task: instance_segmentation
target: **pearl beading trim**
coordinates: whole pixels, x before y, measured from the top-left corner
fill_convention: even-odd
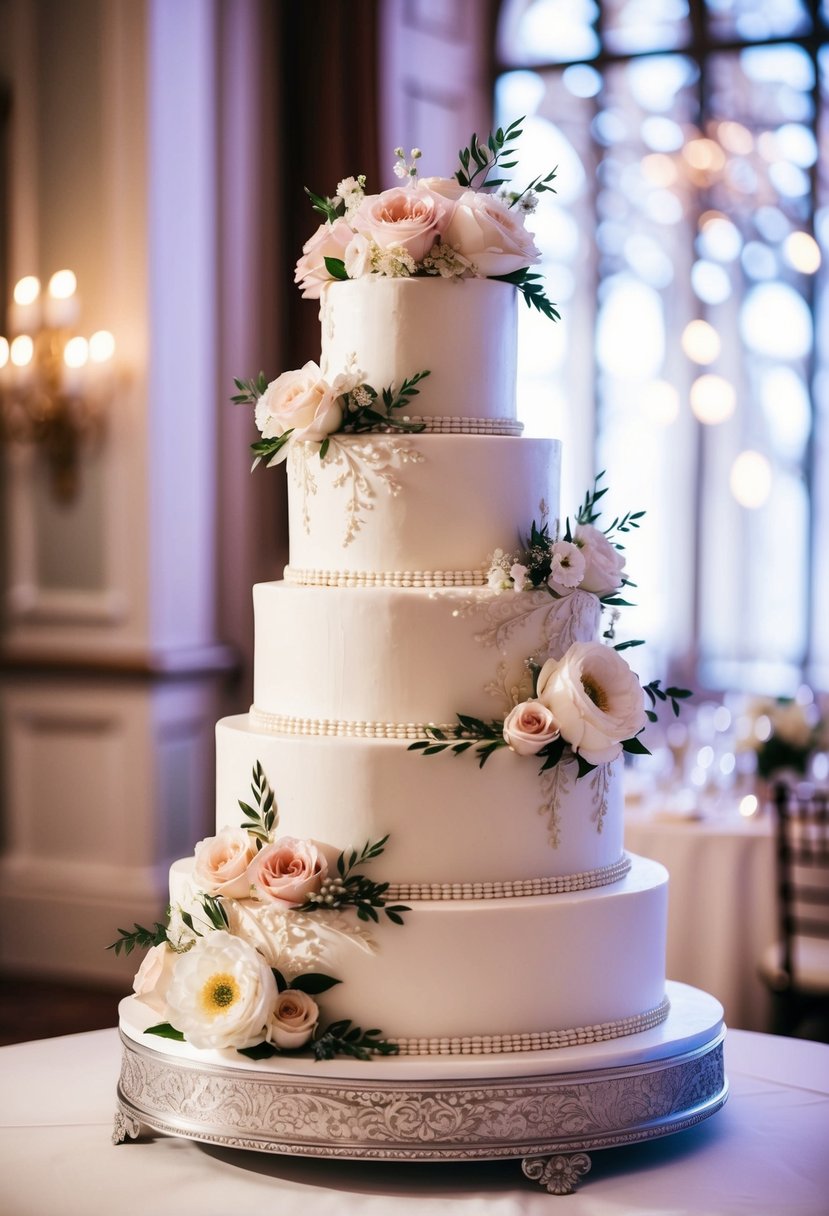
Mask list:
[[[383,738],[405,740],[418,740],[426,737],[426,725],[416,723],[386,723],[305,718],[269,713],[251,705],[249,717],[253,726],[272,733],[307,736],[334,736],[368,738]],[[454,734],[456,724],[439,724],[437,729]]]
[[[452,416],[421,416],[407,415],[405,421],[422,425],[424,430],[419,433],[466,434],[482,434],[520,436],[524,429],[524,424],[512,418],[471,418]]]
[[[631,860],[626,854],[618,861],[607,866],[580,873],[520,880],[464,883],[390,883],[385,896],[386,900],[427,901],[468,900],[515,898],[566,893],[592,889],[617,882],[627,874],[631,867]]]
[[[481,570],[405,572],[395,571],[388,572],[308,569],[285,566],[283,578],[288,585],[343,587],[400,587],[429,588],[486,586],[487,574]]]
[[[399,1054],[409,1056],[495,1054],[558,1049],[592,1044],[639,1033],[659,1025],[667,1018],[670,1007],[669,999],[666,995],[658,1006],[641,1014],[591,1026],[557,1031],[508,1035],[475,1036],[456,1038],[432,1038],[388,1039],[398,1046]]]

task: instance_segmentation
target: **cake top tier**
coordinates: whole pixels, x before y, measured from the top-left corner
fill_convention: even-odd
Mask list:
[[[427,430],[451,430],[452,420],[463,419],[465,431],[515,433],[516,337],[516,294],[513,285],[481,278],[460,279],[448,282],[438,278],[394,278],[372,275],[345,282],[331,282],[323,288],[321,299],[321,373],[329,383],[352,366],[359,370],[359,378],[376,387],[400,385],[418,371],[429,370],[418,395],[406,409],[406,415],[424,423]]]

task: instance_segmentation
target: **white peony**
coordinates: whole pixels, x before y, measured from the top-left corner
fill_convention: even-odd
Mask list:
[[[319,1020],[319,1009],[312,997],[300,990],[288,989],[278,995],[268,1029],[268,1040],[277,1047],[285,1050],[298,1049],[305,1045],[312,1036]]]
[[[225,931],[215,931],[200,939],[191,950],[177,957],[167,995],[168,1018],[193,1046],[203,1049],[249,1048],[263,1041],[278,995],[275,979],[265,960],[247,943]]]
[[[645,725],[644,695],[637,677],[616,650],[597,642],[579,642],[572,644],[560,660],[550,659],[544,664],[538,677],[537,696],[552,713],[564,738],[589,764],[603,764],[616,759],[621,752],[621,743],[635,736]]]
[[[619,590],[622,585],[625,560],[621,553],[610,543],[603,532],[590,524],[580,524],[575,528],[574,539],[585,560],[585,572],[581,584],[582,589],[592,592],[599,596],[605,596]]]

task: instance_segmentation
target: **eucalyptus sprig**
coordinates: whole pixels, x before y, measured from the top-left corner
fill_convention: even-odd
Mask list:
[[[450,749],[454,755],[459,755],[470,749],[475,749],[481,769],[495,751],[507,746],[503,733],[503,722],[496,720],[486,721],[473,716],[457,713],[458,723],[448,733],[434,725],[428,725],[424,728],[428,738],[424,740],[419,740],[409,745],[408,751],[421,751],[424,756],[436,755]]]
[[[388,882],[376,883],[357,871],[359,867],[381,855],[389,838],[388,834],[376,842],[367,842],[359,853],[356,849],[340,852],[336,864],[337,876],[324,880],[319,891],[312,894],[307,901],[299,910],[308,912],[322,909],[352,906],[356,908],[358,919],[377,922],[381,911],[394,924],[403,924],[403,913],[410,911],[408,906],[401,904],[387,904],[385,896],[389,886]]]
[[[655,710],[657,700],[662,703],[670,702],[675,717],[680,715],[680,701],[690,698],[693,694],[691,690],[674,686],[670,686],[664,689],[661,686],[661,680],[657,679],[643,686],[643,691],[649,699],[652,709],[646,709],[646,715],[650,721],[656,721],[658,716]]]
[[[105,948],[114,950],[116,956],[121,954],[130,955],[136,947],[141,948],[153,947],[168,941],[167,926],[155,921],[153,928],[149,929],[135,922],[132,932],[121,928],[117,930],[120,936],[117,940]]]
[[[238,804],[246,820],[241,827],[256,839],[258,850],[271,841],[278,822],[278,810],[275,803],[275,796],[264,773],[261,763],[257,760],[253,766],[251,788],[256,808],[241,800]]]
[[[404,380],[397,391],[393,386],[383,388],[379,393],[371,385],[363,384],[346,394],[344,400],[345,409],[342,429],[343,433],[362,433],[380,428],[398,430],[415,434],[424,430],[426,424],[412,422],[405,418],[394,418],[393,412],[408,407],[421,390],[416,386],[431,374],[428,370],[423,370]],[[382,402],[382,408],[375,408],[378,401]],[[321,457],[325,454],[321,449]]]

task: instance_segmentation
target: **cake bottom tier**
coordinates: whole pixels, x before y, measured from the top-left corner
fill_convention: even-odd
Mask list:
[[[345,1018],[365,1028],[376,1027],[405,1054],[458,1054],[549,1049],[633,1034],[656,1024],[665,1017],[665,946],[668,874],[660,864],[636,856],[623,880],[589,891],[487,900],[413,901],[400,926],[382,916],[378,924],[361,922],[352,908],[303,913],[249,900],[225,901],[232,932],[244,937],[289,979],[305,972],[323,972],[342,981],[320,997],[321,1025]],[[176,862],[171,872],[171,906],[194,908],[192,860]]]

